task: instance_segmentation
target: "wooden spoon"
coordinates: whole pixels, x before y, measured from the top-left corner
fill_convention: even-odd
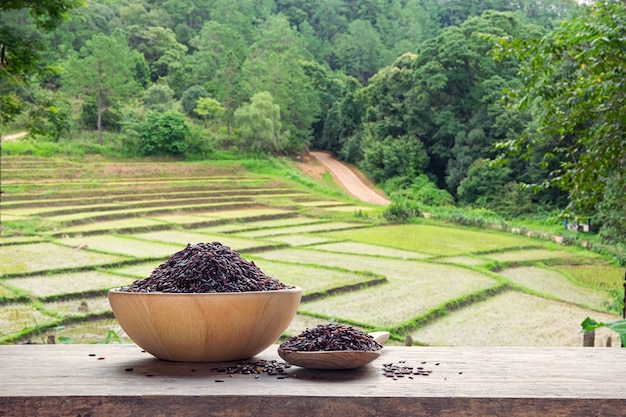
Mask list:
[[[312,369],[354,369],[365,365],[371,362],[380,356],[382,349],[371,351],[341,350],[339,351],[296,351],[284,350],[279,348],[278,353],[280,357],[290,364]],[[382,331],[369,333],[378,343],[382,344],[388,340],[390,335],[389,332]]]

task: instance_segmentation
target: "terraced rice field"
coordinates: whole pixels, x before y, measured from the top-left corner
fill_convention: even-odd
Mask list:
[[[392,333],[391,343],[402,343],[410,335],[415,344],[462,346],[581,346],[580,323],[587,315],[605,321],[619,318],[606,312],[604,305],[621,282],[623,269],[611,267],[595,255],[524,237],[490,231],[455,228],[429,221],[412,225],[386,225],[380,216],[380,208],[344,197],[332,197],[285,178],[252,173],[237,163],[70,160],[3,156],[1,165],[2,183],[0,255],[0,343],[47,342],[50,338],[77,343],[128,341],[112,316],[105,291],[148,276],[154,268],[188,243],[219,241],[236,249],[271,276],[304,289],[303,303],[285,335],[292,335],[322,322],[346,322],[367,330],[386,329]]]

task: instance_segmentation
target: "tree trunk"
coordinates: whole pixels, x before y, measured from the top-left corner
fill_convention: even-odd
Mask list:
[[[98,99],[97,120],[98,140],[98,144],[101,145],[103,144],[102,127],[102,123],[103,101],[102,94],[101,90],[98,94]]]

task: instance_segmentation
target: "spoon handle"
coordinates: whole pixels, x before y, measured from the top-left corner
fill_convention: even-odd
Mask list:
[[[368,334],[373,337],[375,341],[382,345],[383,344],[389,339],[390,335],[390,333],[386,331],[376,331],[378,332],[374,332],[368,333]]]

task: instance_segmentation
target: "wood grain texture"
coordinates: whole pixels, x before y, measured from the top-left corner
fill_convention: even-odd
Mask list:
[[[262,351],[275,342],[288,327],[295,314],[300,302],[302,289],[297,287],[292,289],[220,293],[150,293],[128,292],[112,289],[108,294],[110,304],[116,318],[127,335],[137,344],[155,356],[165,360],[193,362],[202,362],[248,358]]]
[[[482,417],[487,416],[583,416],[622,417],[626,415],[626,349],[582,348],[448,348],[389,346],[384,348],[381,356],[366,366],[352,370],[313,370],[292,366],[282,379],[271,375],[230,375],[214,370],[230,364],[169,362],[158,360],[134,345],[23,345],[19,346],[0,346],[0,416],[280,416],[326,416],[330,415],[381,416],[393,415]],[[389,363],[431,370],[429,376],[414,375],[392,378],[383,376],[382,367]],[[274,344],[255,358],[280,361]]]

